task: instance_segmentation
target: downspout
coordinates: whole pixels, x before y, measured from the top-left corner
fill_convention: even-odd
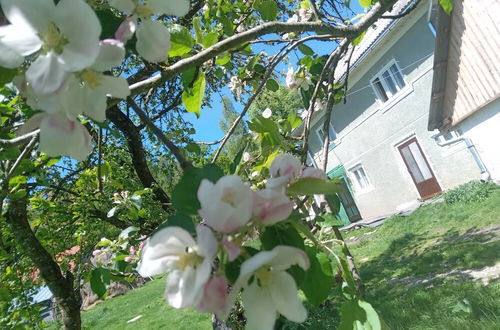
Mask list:
[[[492,178],[489,172],[481,158],[475,146],[470,138],[462,136],[444,142],[438,141],[439,133],[432,136],[438,146],[442,147],[459,142],[465,142],[468,149],[476,163],[480,171],[482,181],[488,181]]]

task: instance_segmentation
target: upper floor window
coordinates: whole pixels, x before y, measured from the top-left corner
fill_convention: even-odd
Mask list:
[[[389,100],[393,97],[401,90],[406,86],[403,76],[400,69],[396,62],[393,59],[389,64],[382,69],[371,81],[372,86],[381,102],[384,103]]]

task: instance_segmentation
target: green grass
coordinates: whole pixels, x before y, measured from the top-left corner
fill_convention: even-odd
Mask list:
[[[500,280],[493,280],[486,286],[459,271],[482,268],[500,263],[500,190],[496,189],[487,200],[469,204],[461,203],[449,204],[443,203],[433,204],[422,207],[408,217],[391,217],[379,228],[366,228],[346,233],[345,237],[358,265],[362,277],[366,286],[366,299],[371,303],[391,329],[500,329]],[[317,324],[322,320],[327,324],[324,309],[312,309],[311,316]],[[328,319],[338,318],[338,309],[341,299],[333,299],[334,306]],[[334,329],[336,322],[332,320],[332,326],[311,325],[306,329]],[[458,305],[465,300],[469,307],[461,310]],[[425,284],[418,281],[426,280]]]
[[[124,295],[113,298],[100,303],[91,309],[87,311],[82,312],[83,328],[88,329],[124,330],[129,329],[159,329],[186,330],[211,329],[211,316],[208,314],[202,314],[190,309],[179,310],[169,307],[164,298],[165,284],[165,279],[159,279],[147,283],[143,287],[129,292]],[[127,321],[139,315],[144,315],[138,320],[128,324]],[[53,323],[52,328],[56,328]]]
[[[479,330],[500,329],[500,280],[492,281],[486,286],[467,275],[458,275],[454,273],[471,269],[480,269],[500,262],[500,190],[496,190],[484,201],[469,204],[459,203],[452,204],[440,203],[422,207],[408,217],[391,217],[381,227],[356,230],[344,235],[355,258],[366,286],[366,300],[371,303],[391,329],[475,329]],[[83,325],[87,329],[211,329],[210,316],[190,310],[176,310],[168,307],[163,296],[165,286],[164,279],[153,281],[136,290],[101,303],[89,311],[83,312]],[[342,302],[337,288],[331,301],[318,308],[310,308],[310,316],[305,323],[298,325],[283,321],[281,329],[335,329],[339,320],[339,309]],[[130,324],[125,322],[138,315],[144,315],[141,319]],[[454,272],[453,276],[435,276]],[[465,299],[466,307],[458,308]],[[428,280],[424,284],[418,280]]]

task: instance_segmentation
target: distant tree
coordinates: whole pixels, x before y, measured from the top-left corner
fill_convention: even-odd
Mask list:
[[[304,106],[299,93],[297,89],[291,89],[281,84],[277,91],[266,90],[260,94],[249,109],[249,117],[251,118],[261,114],[267,108],[271,109],[273,115],[271,118],[275,119],[286,118],[292,109],[298,112],[304,108]]]
[[[234,159],[234,158],[241,149],[251,141],[251,135],[249,132],[246,123],[241,123],[243,124],[238,125],[225,147],[226,157],[230,160]],[[227,97],[225,95],[222,99],[223,103],[223,108],[222,112],[223,118],[219,122],[219,126],[221,130],[226,134],[235,120],[240,114],[235,110],[231,100]]]

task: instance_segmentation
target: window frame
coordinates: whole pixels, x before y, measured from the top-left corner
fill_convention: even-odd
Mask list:
[[[329,124],[329,131],[330,129],[333,133],[334,137],[332,140],[330,137],[330,144],[329,148],[333,148],[335,146],[335,142],[337,139],[337,133],[334,128],[331,122]],[[323,124],[316,128],[316,130],[315,131],[319,141],[321,147],[323,144],[323,136],[324,132],[322,132],[323,130]]]
[[[408,88],[409,84],[406,80],[404,75],[396,60],[393,58],[380,70],[374,75],[370,81],[370,83],[379,103],[384,106],[389,104],[399,96],[404,90]],[[384,73],[388,72],[390,77],[394,84],[397,90],[393,93],[384,78]],[[399,86],[398,82],[393,73],[391,73],[391,66],[395,66],[401,76],[401,79],[404,84],[403,86]],[[379,90],[375,82],[377,80],[379,81],[385,95],[386,100],[384,100],[384,95]]]
[[[373,187],[364,167],[361,163],[359,163],[349,169],[349,173],[352,179],[355,183],[355,190],[359,193],[365,192],[373,190]],[[362,186],[356,175],[356,172],[360,171],[364,174],[359,176],[363,178],[366,183],[366,184],[363,188]]]

